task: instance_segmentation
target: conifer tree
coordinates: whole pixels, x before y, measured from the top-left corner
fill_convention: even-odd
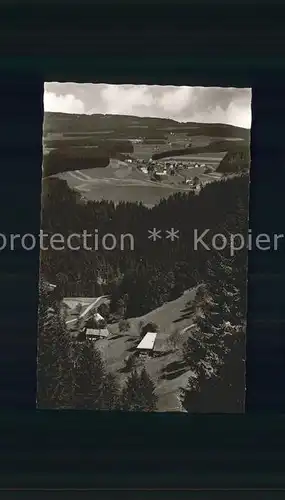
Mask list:
[[[121,406],[122,410],[127,411],[141,411],[150,412],[155,410],[157,401],[157,396],[155,392],[155,385],[144,368],[139,375],[136,369],[130,374],[122,391],[121,398]]]
[[[196,314],[196,327],[184,346],[184,358],[194,373],[189,380],[187,389],[182,393],[183,405],[190,412],[201,411],[238,411],[237,408],[241,408],[244,391],[244,387],[240,390],[241,384],[244,380],[243,374],[244,370],[245,294],[244,282],[245,277],[243,265],[245,258],[238,253],[234,256],[226,258],[217,254],[209,266],[209,280],[201,293],[203,301],[200,296],[200,305]]]
[[[81,343],[76,343],[73,349],[74,376],[73,385],[73,406],[75,409],[96,410],[112,410],[119,408],[119,396],[120,392],[116,376],[107,372],[100,351],[94,345],[93,341],[86,340]]]
[[[75,344],[73,352],[74,368],[73,403],[73,407],[76,409],[83,409],[87,410],[94,409],[101,409],[104,400],[103,395],[103,382],[106,375],[101,354],[94,346],[93,342],[89,340],[85,340],[84,342]]]
[[[116,376],[112,373],[107,373],[103,379],[103,386],[102,397],[101,410],[120,410],[120,388]]]
[[[145,368],[143,368],[140,378],[140,389],[142,392],[144,396],[145,404],[145,410],[143,411],[154,411],[156,408],[156,406],[158,399],[157,395],[155,391],[155,385],[154,383],[148,374]]]
[[[71,407],[72,382],[72,364],[70,358],[70,340],[64,324],[59,312],[59,306],[43,280],[41,279],[39,289],[38,334],[37,379],[38,390],[37,393],[37,402],[39,407],[44,409],[65,408]]]
[[[142,403],[143,401],[142,396],[139,392],[140,377],[137,370],[133,370],[129,377],[127,379],[125,385],[122,390],[121,397],[121,406],[122,410],[127,411],[140,411],[142,407]]]

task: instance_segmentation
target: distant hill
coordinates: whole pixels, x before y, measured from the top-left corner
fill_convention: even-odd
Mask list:
[[[250,130],[230,125],[224,124],[205,124],[197,123],[194,125],[198,128],[192,128],[187,134],[191,136],[199,135],[203,133],[206,136],[221,138],[236,138],[243,139],[249,142],[250,138]]]
[[[78,170],[105,167],[109,164],[109,158],[124,159],[124,155],[132,154],[136,157],[137,149],[134,153],[134,139],[140,139],[144,148],[150,147],[148,157],[157,160],[164,157],[204,153],[209,152],[233,152],[222,163],[220,172],[236,170],[235,161],[231,159],[234,151],[249,151],[250,130],[223,124],[181,123],[174,120],[159,118],[142,118],[134,116],[97,114],[91,115],[83,115],[46,112],[44,122],[44,148],[49,153],[45,156],[44,167],[46,176],[70,170]],[[237,162],[243,161],[238,152],[235,156]],[[199,137],[203,139],[204,145],[199,142]]]
[[[46,112],[44,119],[44,135],[59,133],[65,135],[97,133],[101,135],[129,137],[135,137],[140,136],[144,138],[162,138],[172,132],[188,134],[190,136],[203,135],[220,138],[237,138],[249,141],[250,135],[250,130],[223,124],[206,124],[193,122],[181,123],[174,120],[162,118],[154,118],[120,115],[105,115],[99,114],[89,115]]]

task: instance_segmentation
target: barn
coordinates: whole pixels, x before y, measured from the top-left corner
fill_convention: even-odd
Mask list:
[[[142,355],[148,355],[152,356],[153,355],[155,343],[157,335],[157,332],[147,332],[146,334],[136,348],[138,353]]]

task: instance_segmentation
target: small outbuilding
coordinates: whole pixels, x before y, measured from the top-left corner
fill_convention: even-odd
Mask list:
[[[146,334],[136,348],[138,353],[141,354],[152,355],[154,351],[154,348],[157,335],[157,332],[147,332]]]

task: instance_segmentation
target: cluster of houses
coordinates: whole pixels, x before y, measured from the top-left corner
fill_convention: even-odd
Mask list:
[[[73,307],[73,317],[69,317],[69,319],[66,319],[66,324],[75,340],[84,340],[88,339],[93,340],[97,340],[108,337],[110,333],[107,327],[107,322],[103,316],[98,312],[98,309],[95,304],[97,303],[95,298],[82,313],[76,314],[76,308]],[[69,300],[64,298],[64,303],[68,304]]]
[[[92,307],[94,303],[91,303],[83,312],[74,318],[66,320],[66,323],[70,330],[72,335],[73,330],[76,335],[75,340],[82,341],[87,339],[96,341],[101,339],[105,339],[110,336],[110,332],[108,328],[106,319],[98,312],[97,307]],[[143,355],[152,355],[157,335],[157,332],[147,332],[137,346],[137,353]],[[69,298],[64,300],[68,302]]]
[[[95,304],[96,304],[97,299],[92,299],[93,301],[85,308],[83,312],[70,319],[71,318],[65,320],[67,325],[74,340],[82,341],[87,339],[95,341],[101,339],[105,339],[110,336],[110,332],[108,329],[106,319],[99,313]],[[151,332],[147,332],[137,345],[136,349],[136,353],[141,356],[152,356],[155,351],[155,344],[157,337],[157,332]],[[64,308],[68,308],[76,311],[76,305],[81,304],[75,300],[77,299],[70,298],[66,298],[63,300]],[[55,291],[56,285],[46,283],[47,286],[51,293]],[[72,334],[76,332],[76,337]]]
[[[107,327],[107,323],[104,317],[96,310],[86,321],[82,327],[81,325],[80,331],[78,335],[78,340],[94,340],[94,341],[107,338],[110,336],[110,332]],[[152,355],[154,351],[154,348],[157,335],[157,332],[147,332],[144,337],[140,341],[136,348],[138,354],[143,355]]]
[[[162,159],[157,161],[151,160],[141,160],[138,165],[138,167],[142,173],[146,175],[150,175],[157,180],[165,180],[170,177],[180,173],[182,171],[195,169],[202,168],[206,168],[206,164],[200,164],[196,162],[190,161],[186,159],[177,160],[173,159],[170,162],[169,159]]]

